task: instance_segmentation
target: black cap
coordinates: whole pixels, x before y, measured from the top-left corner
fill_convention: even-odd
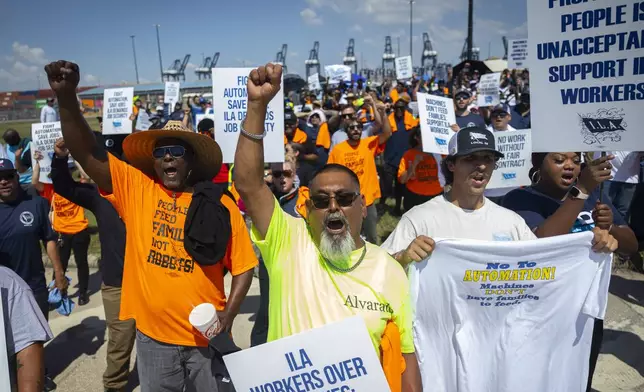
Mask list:
[[[0,171],[15,171],[15,168],[12,162],[8,159],[0,159]]]
[[[496,149],[495,140],[493,133],[485,128],[477,127],[468,127],[460,130],[449,140],[449,156],[456,157],[465,156],[476,152],[489,151],[495,153],[499,158],[503,158],[505,156]]]
[[[285,111],[284,116],[284,120],[285,124],[296,124],[297,122],[297,118],[295,114],[291,111]]]

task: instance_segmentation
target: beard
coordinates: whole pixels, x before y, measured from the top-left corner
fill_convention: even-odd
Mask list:
[[[346,261],[350,256],[351,252],[355,249],[355,242],[352,238],[349,223],[341,213],[337,212],[329,215],[325,220],[325,227],[327,222],[331,219],[338,219],[342,220],[345,226],[346,230],[341,234],[334,235],[325,230],[322,231],[320,239],[319,250],[322,256],[329,261],[335,263]]]

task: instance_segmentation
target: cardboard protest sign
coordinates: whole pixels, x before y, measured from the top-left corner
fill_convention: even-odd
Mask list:
[[[329,65],[324,67],[325,73],[330,82],[337,84],[344,81],[349,83],[351,80],[351,67],[344,65]]]
[[[216,68],[212,70],[213,94],[213,99],[216,139],[222,150],[224,163],[233,163],[242,120],[246,117],[247,105],[247,91],[246,87],[249,74],[253,68]],[[266,136],[263,140],[264,144],[264,159],[266,163],[284,161],[284,104],[283,89],[281,89],[268,106],[265,122]]]
[[[528,24],[532,127],[536,131],[533,140],[533,148],[535,152],[558,151],[631,151],[644,150],[643,109],[644,87],[644,38],[642,31],[644,16],[644,7],[640,1],[620,2],[608,0],[566,2],[550,0],[546,1],[528,1]]]
[[[452,99],[423,93],[417,93],[419,115],[422,139],[423,151],[429,153],[448,154],[448,147],[449,141],[455,133],[450,127],[452,124],[456,124],[454,105]]]
[[[395,59],[395,64],[396,76],[398,80],[409,79],[413,77],[413,71],[412,56],[405,56],[403,57],[399,57]]]
[[[322,88],[319,79],[319,73],[316,73],[308,77],[308,84],[309,90],[313,91],[317,91],[322,90]]]
[[[9,362],[5,324],[10,320],[5,320],[5,313],[3,307],[5,302],[4,293],[6,291],[0,291],[0,337],[2,337],[0,340],[0,390],[5,391],[11,391],[9,371]],[[21,222],[23,219],[23,214],[31,213],[27,211],[21,213],[20,218]],[[25,215],[25,219],[31,219],[33,222],[33,214],[30,218]]]
[[[531,160],[532,148],[531,130],[502,131],[494,133],[497,150],[503,153],[505,156],[497,162],[496,168],[486,189],[517,187],[531,185],[531,180],[529,174],[532,164]]]
[[[176,103],[181,101],[180,92],[180,82],[165,82],[164,103],[170,104],[171,111],[174,111],[174,106],[175,108]]]
[[[482,75],[479,82],[478,87],[477,105],[480,107],[486,107],[498,105],[500,102],[500,94],[499,90],[501,73],[491,73]]]
[[[528,39],[517,39],[515,40],[509,40],[508,45],[508,69],[528,68],[527,65],[527,61]]]
[[[51,163],[54,156],[54,146],[57,139],[62,137],[61,122],[55,122],[53,123],[36,123],[32,124],[32,143],[31,147],[32,161],[35,161],[34,154],[37,150],[41,153],[43,158],[39,162],[40,167],[39,180],[40,182],[50,184],[52,183],[50,176],[51,170]]]
[[[121,134],[127,134],[132,133],[132,121],[129,119],[133,112],[133,87],[126,87],[128,88],[104,89],[103,128],[102,132],[104,135]]]
[[[305,385],[296,389],[304,391],[310,384],[313,390],[347,392],[356,391],[391,392],[365,325],[361,317],[357,316],[345,320],[225,356],[224,361],[237,391],[287,391],[298,385]]]

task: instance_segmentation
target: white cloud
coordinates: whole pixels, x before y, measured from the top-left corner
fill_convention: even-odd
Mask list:
[[[194,63],[188,62],[190,63],[186,64],[186,70],[189,70],[197,68],[197,64],[196,66]]]
[[[376,46],[376,43],[374,39],[370,38],[366,38],[363,40],[365,44],[369,45]]]
[[[90,74],[85,74],[84,79],[85,82],[90,84],[97,83],[99,79],[97,76]]]
[[[318,16],[316,12],[310,8],[306,8],[300,12],[300,14],[305,23],[309,24],[310,25],[322,25],[323,23],[322,19]]]
[[[306,0],[306,1],[311,7],[315,8],[319,8],[323,6],[323,0]]]
[[[354,32],[361,33],[363,32],[363,28],[358,24],[354,24],[349,30],[350,32]]]
[[[286,56],[295,57],[299,57],[299,53],[297,52],[291,52],[286,54],[288,55]]]
[[[32,48],[27,45],[20,44],[19,42],[14,42],[12,46],[13,55],[14,59],[21,60],[30,63],[40,65],[44,65],[48,62],[45,57],[45,53],[43,49],[36,47]]]

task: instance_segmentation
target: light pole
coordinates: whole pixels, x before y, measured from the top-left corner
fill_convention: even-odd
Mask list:
[[[163,83],[163,70],[162,63],[161,50],[159,34],[159,29],[160,25],[159,24],[155,24],[157,25],[153,25],[156,27],[156,31],[158,50],[158,55],[159,59],[160,71],[161,80]]]
[[[136,76],[136,81],[138,85],[139,83],[139,77],[137,60],[135,46],[135,35],[131,35],[130,37],[132,41],[132,45],[134,61],[135,72]]]
[[[473,41],[473,0],[469,0],[468,9],[468,24],[467,47],[467,60],[471,60],[472,59]]]
[[[413,56],[413,47],[412,43],[413,35],[413,19],[412,21],[413,15],[413,6],[414,0],[410,0],[409,2],[410,6],[410,32],[409,36],[410,46],[410,56]]]

